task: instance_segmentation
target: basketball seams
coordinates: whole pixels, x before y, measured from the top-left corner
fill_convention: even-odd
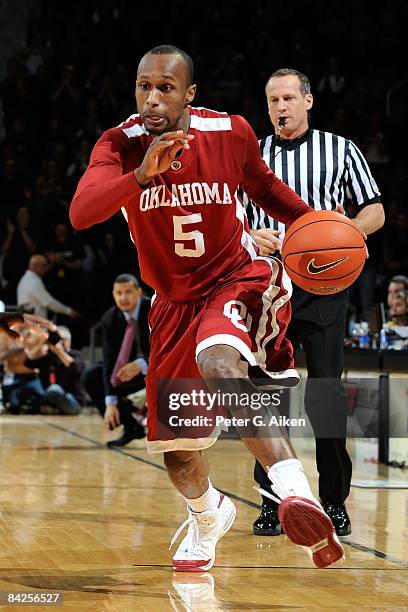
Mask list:
[[[333,223],[340,223],[345,225],[357,233],[360,238],[362,237],[359,231],[352,225],[346,221],[335,219],[331,219],[325,218],[327,219],[315,220],[311,221],[302,225],[291,233],[290,232],[290,227],[285,237],[282,247],[286,246],[287,242],[299,231],[313,224],[318,223],[330,222]],[[298,218],[302,219],[303,217]],[[309,214],[311,213],[306,213]]]

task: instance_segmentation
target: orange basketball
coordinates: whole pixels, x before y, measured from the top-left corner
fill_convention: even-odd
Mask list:
[[[282,247],[282,258],[286,271],[295,284],[309,292],[320,295],[337,293],[347,288],[356,280],[363,268],[366,256],[365,241],[360,233],[348,218],[334,211],[314,211],[297,219],[290,227],[285,236]]]

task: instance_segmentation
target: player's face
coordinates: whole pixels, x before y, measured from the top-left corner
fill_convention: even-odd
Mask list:
[[[132,313],[136,306],[141,295],[142,289],[135,287],[132,282],[126,282],[122,283],[115,283],[113,289],[113,297],[117,307],[123,312]]]
[[[311,94],[307,94],[303,96],[300,90],[300,81],[296,75],[285,75],[287,76],[274,77],[269,80],[266,87],[266,94],[270,119],[275,129],[275,133],[283,138],[295,138],[305,132],[308,127],[308,119],[307,112],[312,106],[313,102],[313,98]],[[279,131],[279,119],[285,118],[285,126]]]
[[[405,289],[405,287],[403,283],[395,282],[391,282],[388,287],[387,300],[388,306],[391,307],[392,302],[396,297],[399,292],[403,292]]]
[[[187,86],[187,71],[185,61],[177,54],[164,55],[148,54],[141,59],[138,69],[136,84],[136,102],[138,111],[141,115],[146,129],[153,135],[159,135],[165,132],[188,128],[185,124],[188,117],[187,105],[194,99],[196,85]]]

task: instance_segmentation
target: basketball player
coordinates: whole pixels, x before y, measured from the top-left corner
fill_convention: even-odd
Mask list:
[[[170,479],[186,501],[189,516],[176,535],[188,524],[188,531],[172,561],[176,571],[201,571],[210,569],[214,563],[216,544],[232,525],[236,512],[232,501],[217,491],[210,482],[208,464],[201,450],[215,442],[215,437],[159,439],[156,388],[159,379],[205,378],[210,389],[216,389],[214,379],[224,379],[233,388],[250,393],[254,388],[248,379],[248,367],[258,366],[272,376],[294,375],[291,346],[284,336],[290,314],[289,295],[282,278],[282,267],[279,261],[260,257],[250,236],[236,192],[239,184],[270,214],[289,224],[311,209],[267,168],[260,156],[257,140],[248,123],[241,117],[190,106],[196,92],[191,57],[174,46],[160,46],[149,51],[139,63],[136,82],[136,102],[139,113],[118,126],[105,132],[94,147],[89,165],[79,184],[70,209],[71,222],[77,230],[105,221],[121,209],[127,220],[132,238],[138,250],[142,277],[157,293],[150,312],[151,338],[151,359],[146,380],[148,408],[148,448],[150,452],[163,452]],[[301,465],[287,437],[279,429],[279,437],[244,437],[242,441],[268,472],[275,493],[281,501],[281,516],[288,537],[296,543],[313,547],[313,560],[318,567],[326,566],[342,557],[343,550],[334,533],[332,523],[313,496]],[[235,406],[232,411],[242,415],[242,406]],[[239,434],[249,433],[238,426]]]

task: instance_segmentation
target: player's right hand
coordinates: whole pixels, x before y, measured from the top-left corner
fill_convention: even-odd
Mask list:
[[[193,140],[195,135],[187,134],[182,130],[167,132],[154,138],[151,144],[147,150],[141,165],[134,170],[135,177],[140,186],[145,186],[156,176],[168,170],[171,164],[182,150],[189,148],[189,141]]]
[[[105,425],[108,430],[112,430],[120,425],[120,414],[117,405],[113,404],[107,404],[105,410],[104,419]]]
[[[251,235],[255,242],[259,248],[260,254],[262,256],[266,256],[273,253],[281,248],[281,242],[279,238],[281,231],[268,228],[265,228],[257,230],[252,230]]]

